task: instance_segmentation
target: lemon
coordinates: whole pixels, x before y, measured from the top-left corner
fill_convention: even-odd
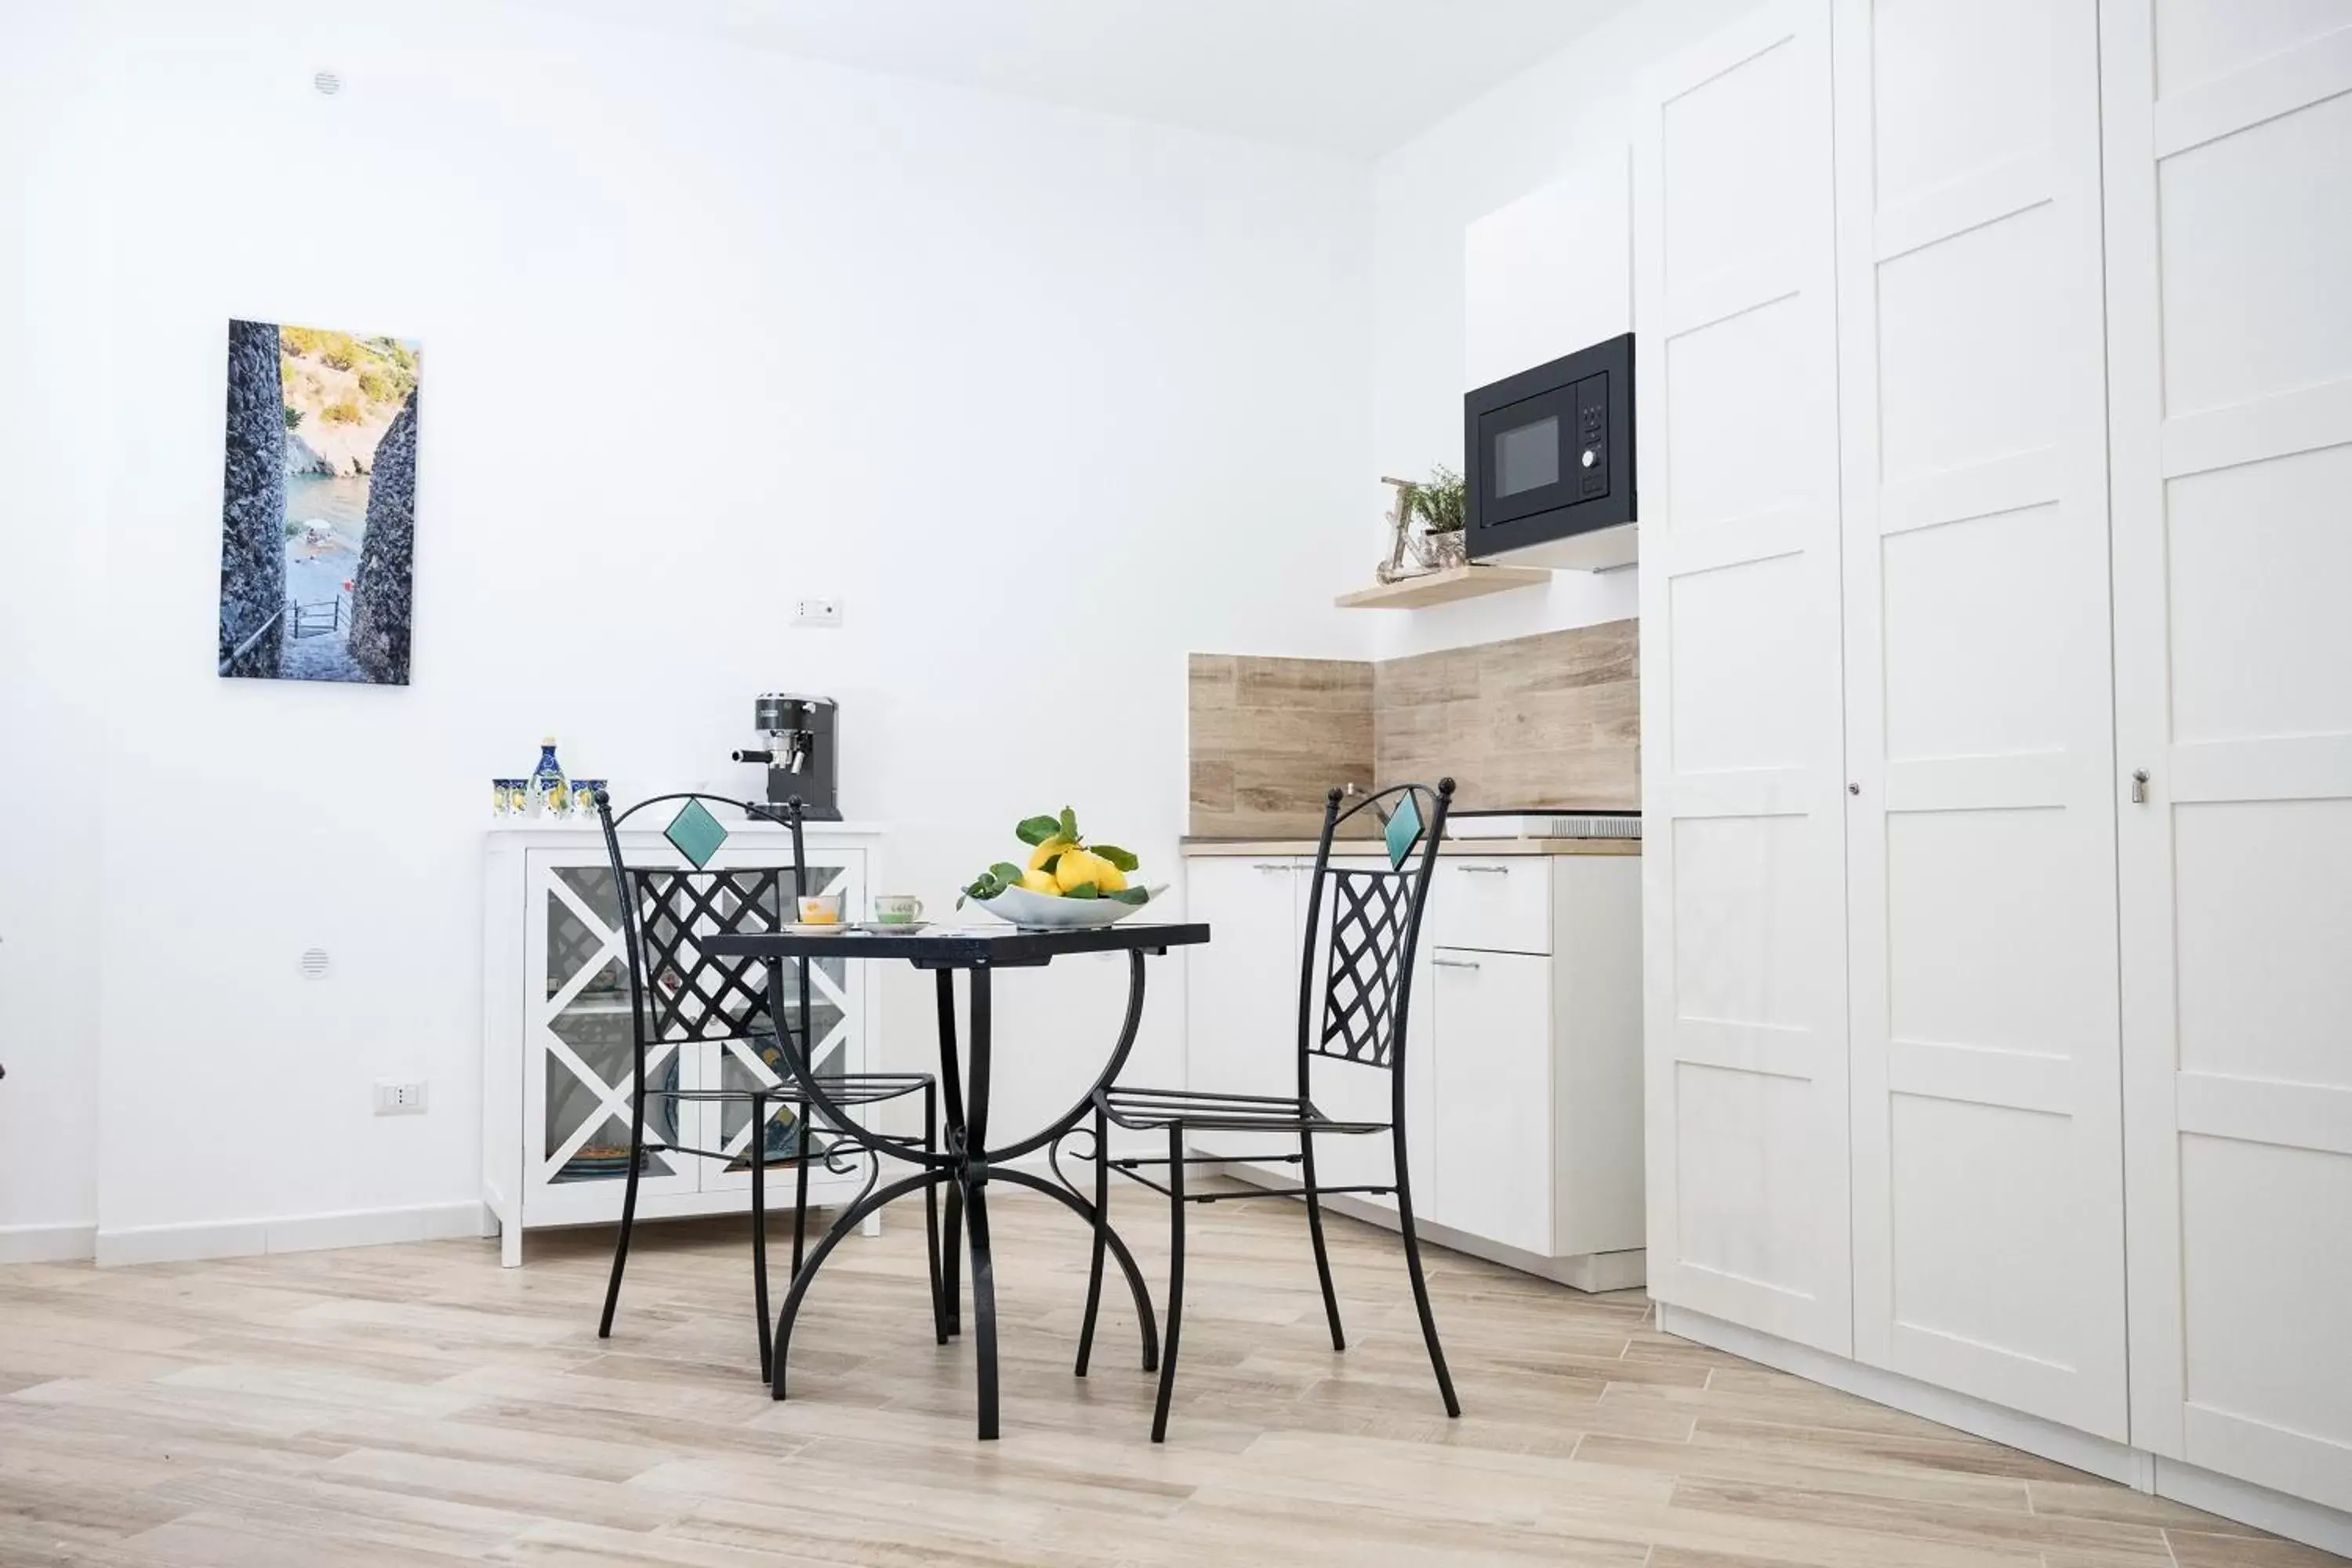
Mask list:
[[[1106,876],[1114,877],[1118,874],[1108,862],[1089,851],[1080,848],[1064,850],[1054,875],[1061,891],[1066,892],[1082,884],[1092,883],[1101,891]]]
[[[1024,873],[1021,885],[1029,891],[1052,896],[1058,896],[1060,890],[1054,874],[1038,868],[1033,868]]]
[[[1028,868],[1033,871],[1039,869],[1045,861],[1073,847],[1072,840],[1058,835],[1049,837],[1035,847],[1028,862]]]
[[[1098,892],[1108,894],[1122,891],[1129,886],[1125,875],[1110,861],[1099,856],[1093,856],[1099,868],[1097,885]]]

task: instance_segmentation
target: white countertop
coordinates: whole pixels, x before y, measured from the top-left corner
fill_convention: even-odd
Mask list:
[[[1568,856],[1571,855],[1638,856],[1642,851],[1642,840],[1616,838],[1448,838],[1441,844],[1440,856]],[[1240,839],[1187,838],[1180,847],[1184,856],[1314,856],[1318,846],[1316,839]],[[1334,856],[1357,855],[1379,852],[1380,841],[1372,838],[1344,838],[1334,841]]]

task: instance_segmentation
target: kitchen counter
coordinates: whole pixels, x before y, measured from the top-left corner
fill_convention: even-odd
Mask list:
[[[1440,856],[1496,857],[1501,856],[1639,856],[1643,850],[1641,839],[1590,838],[1515,838],[1464,839],[1449,838],[1441,845]],[[1184,856],[1313,856],[1318,846],[1315,839],[1242,839],[1189,836],[1179,842]],[[1377,850],[1380,840],[1367,837],[1335,840],[1334,854],[1360,854]]]

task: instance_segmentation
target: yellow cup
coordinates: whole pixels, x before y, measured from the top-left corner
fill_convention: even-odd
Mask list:
[[[843,911],[843,895],[836,894],[807,895],[798,897],[797,907],[800,923],[811,925],[829,925],[840,923]]]

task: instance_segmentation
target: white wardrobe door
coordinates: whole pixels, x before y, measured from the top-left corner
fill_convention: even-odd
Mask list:
[[[2120,806],[2134,1441],[2155,1451],[2346,1509],[2352,1500],[2352,5],[2109,0],[2103,8],[2119,763],[2148,772],[2147,801]]]
[[[1637,140],[1635,255],[1641,497],[1647,1155],[1651,1289],[1659,1299],[1842,1353],[1851,1347],[1834,255],[1829,0],[1781,0],[1647,78]]]
[[[2101,237],[2096,0],[1838,0],[1836,48],[1848,766],[1860,792],[1848,801],[1855,1352],[1862,1360],[2118,1440],[2127,1431]]]

